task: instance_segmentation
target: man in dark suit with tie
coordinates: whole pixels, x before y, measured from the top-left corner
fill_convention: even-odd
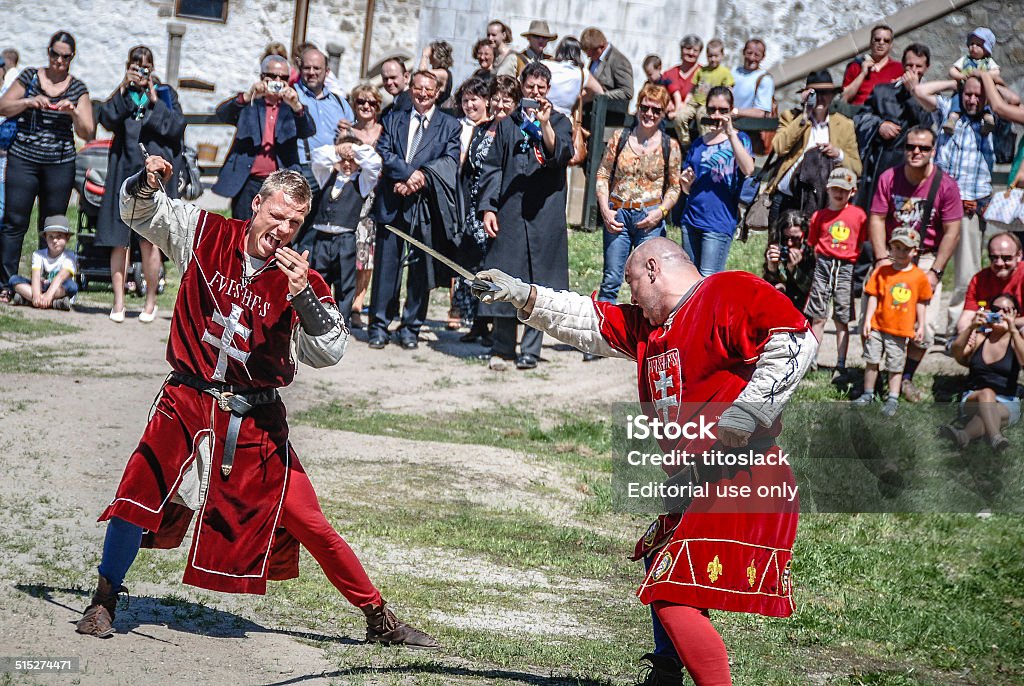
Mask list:
[[[404,252],[409,251],[405,306],[401,313],[401,325],[397,340],[404,349],[415,349],[418,345],[418,334],[426,316],[429,292],[426,256],[384,227],[386,223],[415,235],[412,220],[416,194],[422,192],[427,182],[421,166],[448,155],[457,166],[460,156],[461,125],[455,118],[438,110],[435,105],[439,90],[437,79],[430,71],[414,72],[412,79],[412,110],[391,110],[382,120],[383,130],[376,147],[383,164],[373,212],[377,225],[368,334],[370,348],[383,349],[388,342],[388,325],[398,313],[401,272]]]
[[[627,103],[633,98],[634,82],[631,63],[627,57],[608,42],[603,32],[596,28],[591,27],[584,30],[580,36],[581,47],[590,59],[589,69],[604,89],[605,95],[614,101],[623,101]]]
[[[268,175],[276,171],[286,169],[301,170],[297,140],[311,136],[317,131],[312,115],[303,107],[295,89],[288,85],[289,63],[281,56],[269,55],[261,62],[261,78],[247,93],[241,93],[217,106],[216,116],[222,122],[236,126],[236,135],[216,183],[212,188],[214,193],[232,199],[232,217],[245,220],[252,217],[252,201]]]

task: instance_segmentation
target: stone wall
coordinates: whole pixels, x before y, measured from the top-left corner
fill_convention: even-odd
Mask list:
[[[684,33],[713,34],[719,0],[524,0],[422,0],[417,53],[432,40],[442,39],[452,43],[456,62],[453,71],[457,83],[478,68],[471,55],[472,44],[486,35],[487,22],[498,18],[510,26],[515,39],[513,45],[516,50],[526,49],[526,39],[519,36],[534,19],[545,19],[554,33],[579,37],[583,29],[593,26],[602,30],[611,42],[632,61],[636,84],[643,84],[642,60],[648,54],[660,54],[667,67],[677,63],[679,54],[678,41]],[[553,53],[555,44],[548,48]]]
[[[927,75],[928,80],[947,79],[949,67],[966,52],[966,37],[975,28],[986,25],[995,33],[997,40],[994,56],[1001,69],[1002,76],[1017,93],[1024,93],[1024,4],[1019,0],[980,0],[970,5],[896,38],[892,55],[899,60],[906,45],[917,42],[927,45],[931,50],[931,67]],[[786,87],[780,97],[780,107],[797,103],[796,92],[803,82]],[[884,18],[885,12],[873,11],[871,15],[859,14],[859,26],[869,26]],[[846,62],[829,66],[830,71],[837,83],[841,81]],[[816,44],[823,44],[842,34],[835,32],[825,35]],[[733,20],[722,17],[721,25],[735,25]],[[910,0],[902,0],[891,4],[911,5]],[[815,45],[804,45],[795,55]]]

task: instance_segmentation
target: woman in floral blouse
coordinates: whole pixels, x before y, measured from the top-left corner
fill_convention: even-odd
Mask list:
[[[604,269],[598,300],[615,303],[623,279],[625,262],[630,252],[642,243],[652,238],[665,235],[665,220],[680,194],[681,151],[677,142],[662,131],[661,126],[670,98],[667,90],[661,85],[648,83],[639,91],[635,128],[617,131],[608,143],[596,180],[596,193],[604,227]],[[594,359],[586,354],[584,359]]]

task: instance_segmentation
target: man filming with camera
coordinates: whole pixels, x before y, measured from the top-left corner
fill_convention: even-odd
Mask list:
[[[222,122],[236,126],[236,135],[218,179],[212,190],[219,195],[232,198],[232,217],[246,220],[252,217],[251,203],[266,178],[275,171],[288,169],[301,170],[297,141],[315,135],[316,127],[313,117],[300,101],[298,93],[288,84],[290,71],[287,60],[277,55],[269,55],[261,62],[261,77],[249,90],[238,94],[217,107],[216,116]]]

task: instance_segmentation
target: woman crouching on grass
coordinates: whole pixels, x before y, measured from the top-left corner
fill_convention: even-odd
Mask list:
[[[1024,363],[1024,337],[1014,324],[1020,306],[1014,296],[1004,293],[993,300],[991,311],[979,310],[969,326],[960,333],[952,345],[952,353],[957,362],[969,368],[968,377],[969,390],[961,401],[961,413],[970,419],[962,430],[950,424],[941,428],[942,433],[953,440],[961,450],[975,439],[986,436],[993,450],[1000,452],[1009,447],[1009,441],[1002,433],[1002,429],[1019,421],[1021,414],[1021,403],[1017,395],[1017,381],[1021,367]]]

